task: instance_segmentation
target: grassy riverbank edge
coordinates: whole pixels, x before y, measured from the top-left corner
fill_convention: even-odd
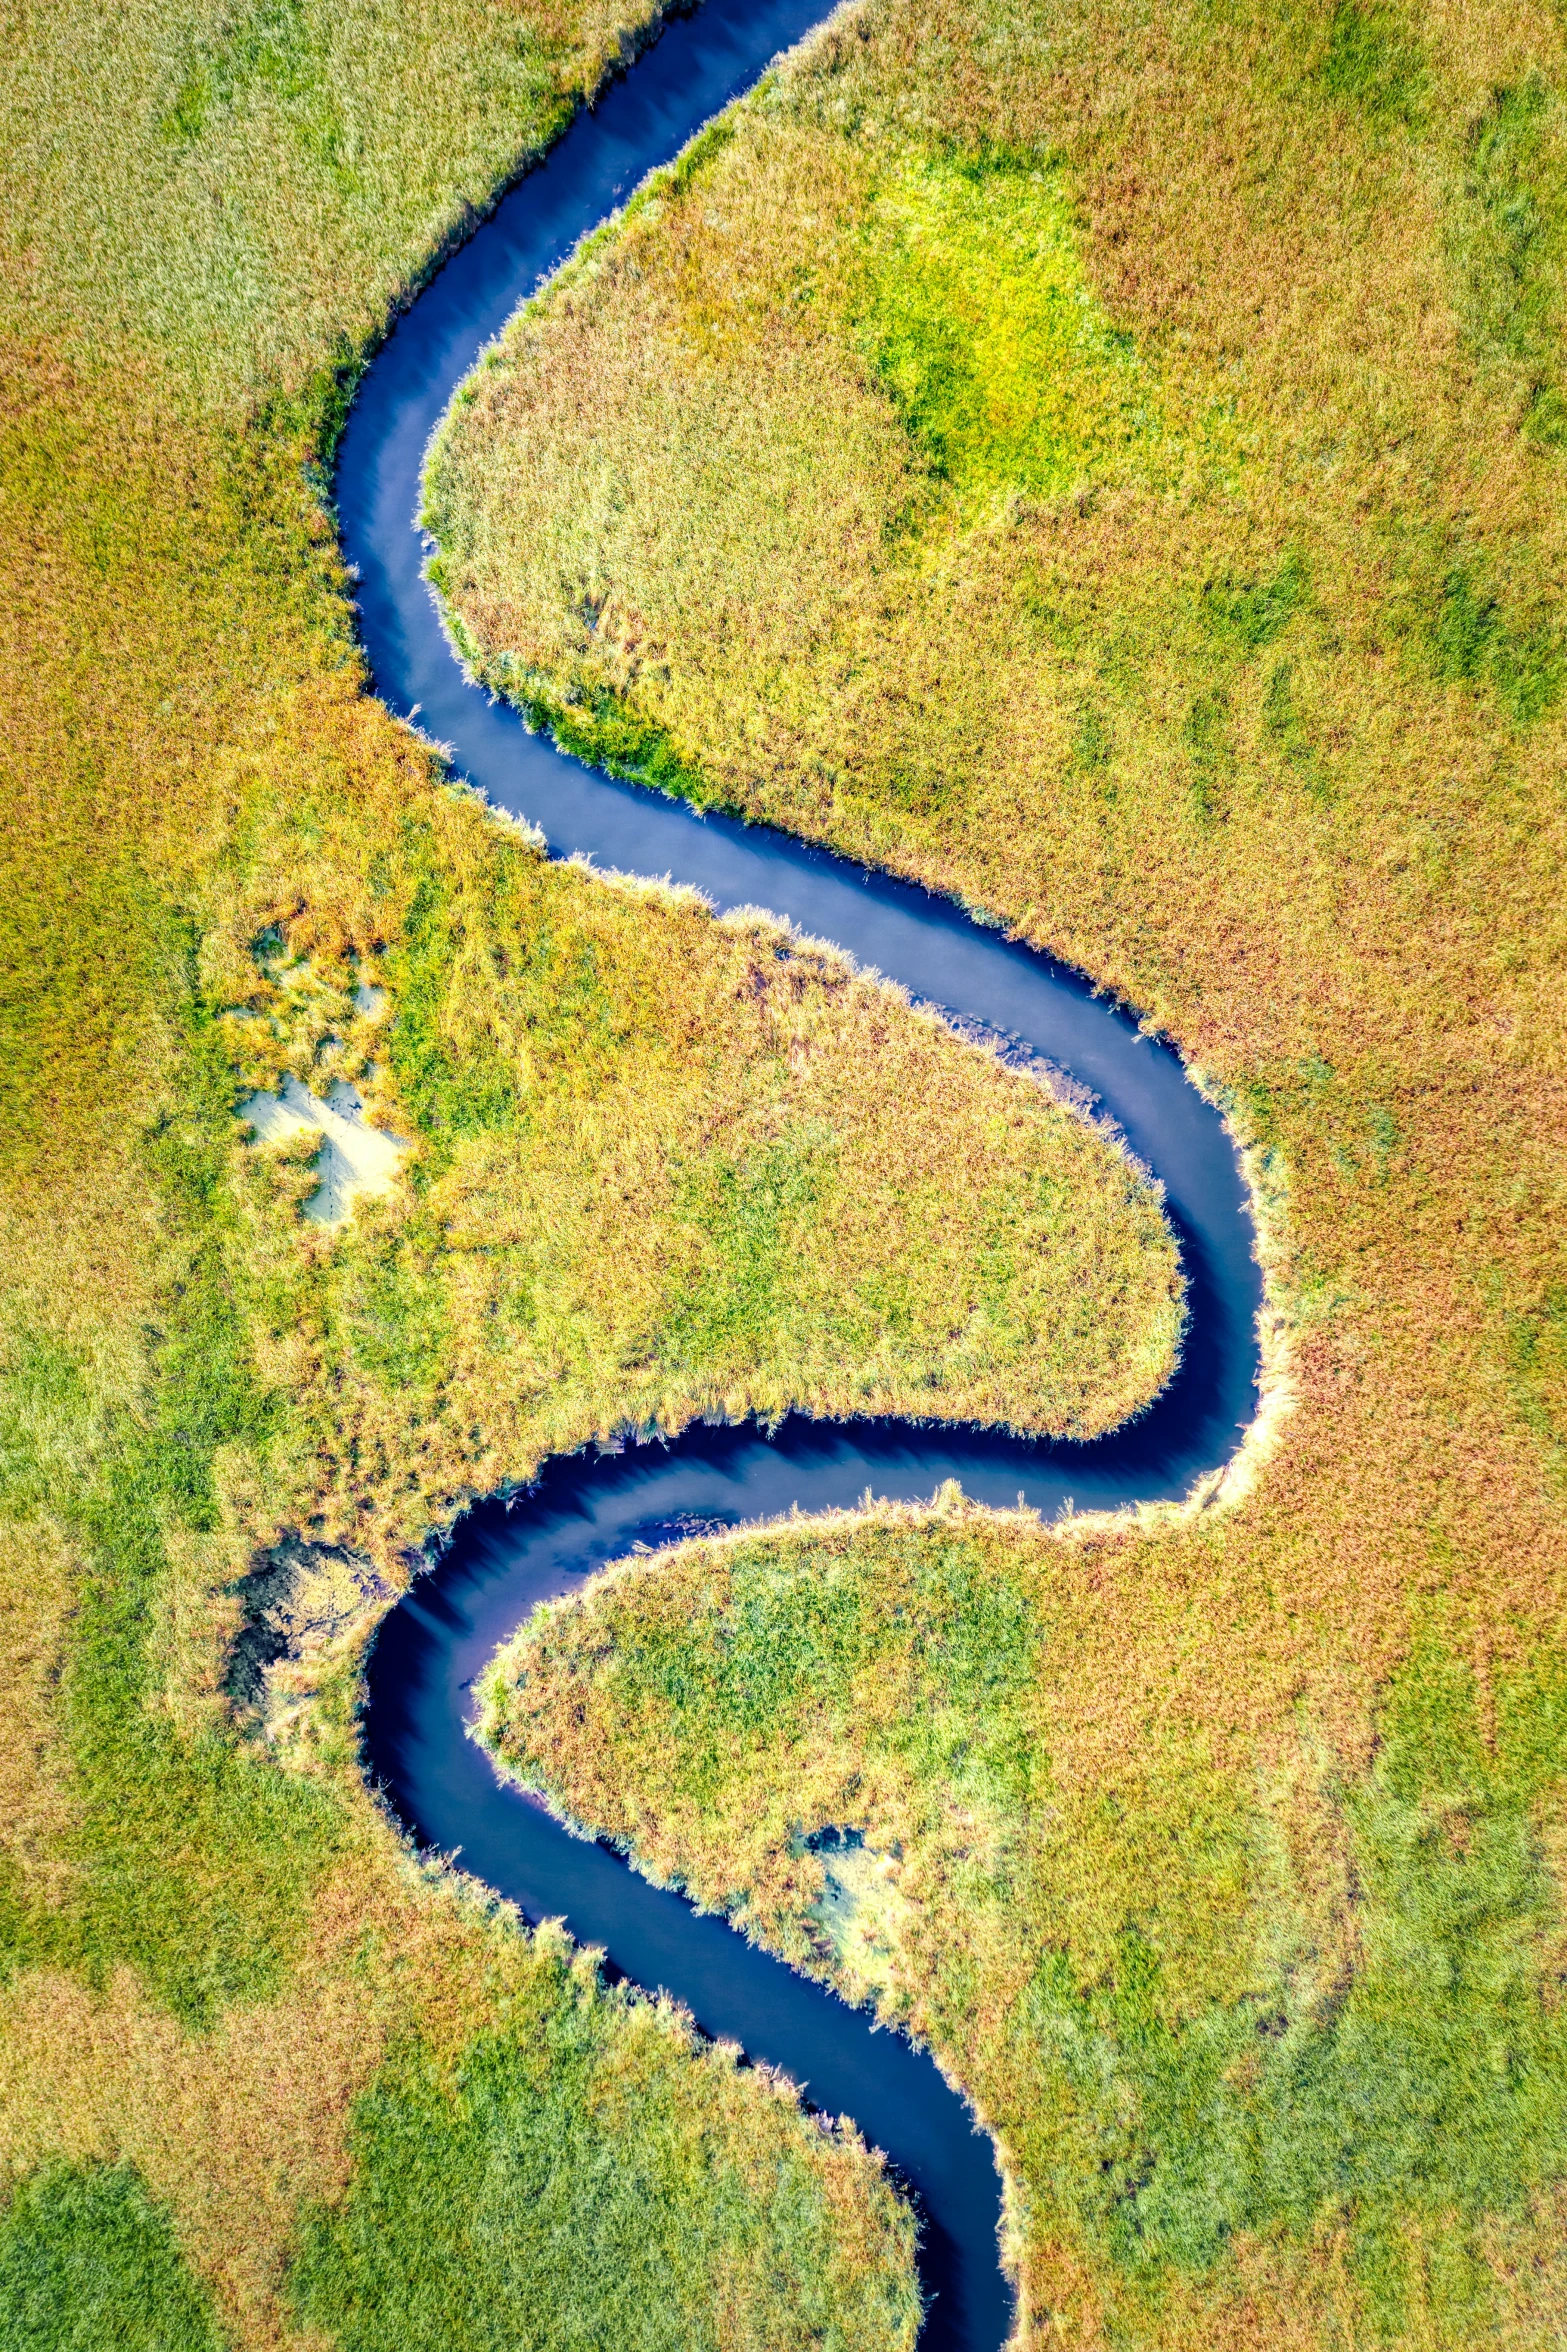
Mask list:
[[[633,1583],[695,1548],[719,1557],[779,1530],[818,1533],[872,1527],[918,1530],[960,1522],[1037,1529],[1045,1542],[1078,1549],[1117,1534],[1170,1532],[1239,1508],[1252,1493],[1295,1403],[1293,1341],[1307,1310],[1298,1294],[1290,1298],[1283,1283],[1290,1252],[1286,1199],[1275,1161],[1264,1147],[1237,1145],[1248,1186],[1266,1292],[1258,1323],[1260,1377],[1257,1409],[1229,1460],[1198,1480],[1186,1497],[1111,1510],[1075,1511],[1047,1523],[1036,1510],[999,1510],[966,1499],[956,1481],[946,1481],[930,1504],[890,1502],[869,1492],[859,1508],[751,1521],[729,1530],[609,1563],[568,1596],[543,1603],[499,1646],[474,1686],[478,1708],[466,1735],[482,1748],[498,1779],[543,1804],[556,1825],[585,1842],[608,1842],[649,1884],[682,1897],[698,1914],[723,1918],[732,1930],[884,2030],[898,2032],[930,2059],[991,2145],[1003,2195],[998,2257],[1023,2311],[1026,2300],[1028,2248],[1020,2170],[1006,2136],[938,2046],[871,2002],[852,2002],[827,1961],[808,1967],[779,1951],[743,1907],[708,1904],[684,1876],[661,1874],[633,1839],[575,1813],[543,1769],[524,1770],[509,1760],[500,1743],[506,1677],[528,1641],[548,1619],[573,1613],[616,1586]],[[400,1830],[410,1866],[449,1874],[483,1897],[488,1892],[453,1860],[422,1862]],[[1217,1099],[1200,1074],[1187,1072],[1208,1101]],[[356,1713],[364,1692],[361,1666],[352,1703]]]
[[[224,2323],[242,2343],[272,2345],[282,2321],[274,2290],[290,2245],[290,2198],[340,2192],[345,2159],[341,2131],[344,2113],[381,2083],[376,2045],[382,2032],[431,2029],[448,2057],[467,2030],[484,2028],[494,1987],[509,1974],[528,1975],[509,1934],[498,1941],[474,1932],[466,1909],[454,1921],[431,1916],[445,1907],[446,1876],[432,1882],[399,1842],[391,1853],[362,1801],[353,1718],[356,1672],[335,1649],[300,1662],[300,1679],[321,1684],[269,1743],[234,1741],[247,1764],[271,1755],[315,1780],[326,1812],[342,1797],[343,1847],[301,1894],[303,1944],[296,1941],[292,1920],[282,1923],[275,1973],[258,1997],[249,1982],[232,1998],[222,1988],[196,2025],[161,2008],[166,1984],[138,1981],[115,1939],[118,1919],[99,1927],[100,1942],[81,1981],[63,1948],[54,1967],[40,1965],[37,1947],[28,1946],[7,1994],[7,2079],[19,2093],[6,2126],[7,2169],[26,2165],[56,2138],[75,2147],[126,2151],[173,2213],[178,2238],[200,2274],[217,2285]],[[428,785],[442,808],[467,798],[461,783],[431,760],[417,730],[397,731],[353,689],[359,672],[330,525],[329,469],[335,437],[367,356],[382,333],[451,249],[516,181],[515,170],[468,210],[388,299],[379,328],[368,329],[351,357],[316,368],[303,384],[246,408],[243,399],[215,425],[201,414],[199,398],[179,405],[168,436],[156,435],[150,485],[143,485],[128,462],[129,488],[107,467],[107,524],[86,495],[76,515],[101,575],[91,583],[97,611],[112,610],[120,632],[100,679],[120,690],[96,715],[109,742],[103,769],[132,859],[141,854],[159,884],[171,868],[170,894],[185,893],[173,941],[157,940],[171,973],[152,1019],[167,1018],[172,1031],[188,1011],[208,1080],[214,1039],[203,985],[184,980],[200,939],[203,912],[200,827],[228,790],[235,794],[241,828],[253,821],[257,804],[286,818],[303,801],[312,821],[352,836],[377,787],[384,784],[388,806],[419,805]],[[121,1709],[121,1729],[138,1730],[145,1716],[215,1751],[232,1737],[222,1691],[223,1643],[241,1586],[257,1555],[237,1549],[246,1510],[257,1504],[247,1464],[223,1459],[219,1493],[195,1526],[181,1519],[185,1489],[171,1473],[168,1492],[152,1494],[167,1522],[149,1533],[147,1592],[136,1597],[152,1623],[146,1685],[129,1674],[103,1703]],[[122,1117],[116,1091],[94,1070],[95,1092],[111,1102],[128,1171],[115,1162],[108,1187],[48,1247],[54,1275],[89,1229],[113,1260],[114,1282],[79,1285],[78,1298],[105,1301],[105,1330],[89,1324],[89,1339],[102,1345],[124,1391],[109,1412],[114,1445],[126,1434],[121,1424],[153,1418],[158,1439],[176,1437],[174,1406],[164,1413],[163,1362],[139,1351],[147,1322],[184,1381],[179,1403],[202,1402],[203,1373],[213,1374],[202,1353],[209,1335],[198,1317],[163,1327],[185,1286],[186,1267],[175,1267],[171,1293],[137,1289],[140,1268],[127,1272],[125,1263],[160,1216],[173,1216],[171,1200],[149,1189],[142,1161],[146,1106],[138,1095]],[[203,593],[229,579],[224,553],[243,590],[253,587],[243,562],[264,542],[270,578],[264,619],[277,624],[270,639],[260,632],[260,657],[241,630],[219,643],[216,691],[201,629],[212,618],[204,605],[175,616],[188,626],[161,702],[162,677],[140,709],[137,626],[167,616],[137,605],[136,587],[167,582],[168,549],[156,533],[170,518],[157,503],[162,476],[175,479],[174,537],[198,527],[177,509],[182,492],[204,529],[203,495],[219,509],[219,524],[191,542],[206,561],[186,560]],[[162,396],[178,371],[149,362],[145,381],[131,372],[124,416],[115,405],[118,383],[64,385],[62,413],[91,436],[100,431],[121,458],[147,424],[134,399],[146,399],[148,380]],[[152,1070],[156,1138],[181,1127],[189,1070],[172,1059]],[[200,1963],[199,1926],[178,1915],[157,1925],[168,1932],[170,1963]],[[78,615],[66,612],[50,641],[60,659],[79,645],[105,653]],[[150,843],[134,831],[146,814],[122,779],[140,757],[149,767]],[[115,571],[116,537],[128,513],[140,541],[130,551],[131,585]],[[256,1208],[245,1155],[237,1146],[223,1166],[240,1177],[241,1209]],[[376,1530],[395,1560],[396,1539],[418,1516],[413,1508]],[[80,1571],[74,1521],[61,1550],[61,1577]],[[77,1150],[64,1173],[89,1181],[95,1172],[91,1152]],[[59,1726],[51,1722],[39,1736],[38,1756],[52,1766]],[[222,1153],[228,1141],[222,1121],[208,1122],[199,1140]],[[737,2111],[726,2124],[739,2151],[748,2146],[745,2116]],[[269,2036],[278,2037],[280,2062],[257,2079]],[[199,1172],[207,1191],[180,1206],[210,1207],[213,1179],[204,1162]],[[43,1504],[69,1518],[56,1478],[48,1484]],[[93,1499],[96,1538],[112,1509],[113,1495]],[[200,457],[212,456],[211,480],[178,439],[185,428]],[[198,1485],[208,1467],[199,1442],[187,1446]],[[46,1667],[54,1626],[45,1609],[39,1643]],[[201,1868],[216,1871],[216,1853],[188,1840]],[[126,1664],[142,1665],[138,1632],[127,1635]],[[137,1336],[125,1339],[106,1319],[119,1310]],[[518,169],[524,176],[544,152],[544,133]],[[119,842],[120,836],[98,810],[99,840]],[[181,1836],[170,1836],[164,1853],[176,1861],[186,1852]],[[221,716],[212,729],[200,715],[208,695]],[[94,1865],[86,1844],[73,1850],[85,1875]],[[844,2242],[849,2265],[863,2242],[851,2230]],[[393,1898],[393,1879],[417,1899],[411,1905]],[[56,795],[51,793],[71,818],[78,807],[68,793]],[[65,1594],[60,1621],[69,1628],[74,1601]],[[235,1894],[240,1934],[246,1925],[243,1893]],[[257,752],[262,733],[277,734],[276,746]],[[302,868],[313,888],[319,872],[307,858]],[[74,1360],[60,1367],[45,1368],[75,1378]],[[569,107],[556,120],[554,136],[572,116]],[[157,1050],[148,1044],[143,1063],[152,1068]],[[487,821],[504,828],[509,822],[492,810]],[[428,1900],[434,1882],[442,1893],[440,1906]],[[225,1392],[215,1408],[218,1420],[230,1401]],[[19,1733],[31,1735],[31,1718],[22,1718]],[[56,863],[72,872],[69,850]],[[188,462],[193,486],[177,473]],[[368,848],[349,866],[368,864]],[[160,1543],[171,1557],[158,1566]],[[200,1441],[208,1425],[198,1414]]]

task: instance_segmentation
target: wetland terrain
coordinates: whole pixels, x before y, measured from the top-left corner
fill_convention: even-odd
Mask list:
[[[0,1136],[0,2315],[27,2347],[946,2346],[1549,2346],[1567,2324],[1567,1696],[1562,992],[1564,31],[1549,7],[865,0],[825,22],[513,5],[146,0],[16,11],[0,312],[8,695]],[[999,2258],[971,2334],[935,2207],[871,2119],[702,2005],[731,1951],[947,2099]],[[440,1734],[477,1788],[710,1955],[686,1990],[569,1908],[418,1815],[413,1627],[451,1644],[463,1585],[503,1561]],[[490,313],[420,413],[407,386],[491,264]],[[402,551],[377,574],[382,492]],[[511,1561],[550,1551],[523,1606]],[[660,149],[665,91],[694,114]]]

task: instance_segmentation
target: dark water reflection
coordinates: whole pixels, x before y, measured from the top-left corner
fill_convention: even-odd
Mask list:
[[[1056,1512],[1180,1496],[1231,1455],[1256,1406],[1259,1278],[1242,1172],[1220,1119],[1189,1083],[1176,1056],[1072,972],[975,924],[950,903],[769,830],[711,817],[604,777],[527,733],[516,715],[465,681],[438,626],[415,527],[422,453],[458,382],[524,296],[618,200],[825,13],[818,0],[717,0],[678,21],[440,272],[395,327],[366,376],[343,436],[336,491],[346,552],[358,574],[362,632],[377,691],[439,741],[494,804],[539,824],[554,851],[698,885],[722,908],[758,903],[841,945],[926,999],[1022,1041],[1084,1085],[1162,1182],[1188,1275],[1190,1322],[1180,1373],[1147,1416],[1092,1446],[1052,1446],[959,1427],[790,1419],[770,1438],[753,1428],[691,1430],[676,1443],[555,1461],[518,1507],[483,1506],[382,1628],[369,1666],[366,1762],[421,1845],[449,1852],[534,1919],[561,1915],[577,1938],[604,1946],[612,1972],[683,2000],[703,2029],[787,2070],[817,2107],[852,2116],[917,2196],[924,2228],[921,2276],[932,2299],[922,2352],[995,2352],[1011,2326],[1011,2299],[995,2258],[1000,2193],[989,2144],[928,2057],[632,1871],[610,1850],[567,1834],[541,1807],[499,1782],[465,1731],[473,1677],[540,1599],[569,1590],[590,1570],[693,1519],[726,1523],[855,1504],[864,1494],[919,1500],[951,1477],[974,1499]]]

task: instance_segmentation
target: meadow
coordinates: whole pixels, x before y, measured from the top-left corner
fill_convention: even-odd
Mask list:
[[[428,486],[438,585],[478,668],[539,718],[639,772],[933,882],[1074,962],[1156,1020],[1209,1079],[1285,1206],[1274,1284],[1289,1330],[1289,1402],[1248,1493],[1222,1514],[1050,1530],[977,1514],[799,1531],[633,1564],[530,1629],[491,1683],[492,1733],[513,1769],[797,1958],[915,2021],[998,2130],[1008,2158],[1027,2341],[1156,2346],[1549,2345],[1567,2323],[1561,2140],[1567,1262],[1563,1256],[1563,327],[1567,136],[1560,19],[1532,5],[939,6],[866,0],[733,112],[528,307],[453,411]]]
[[[908,2346],[918,2318],[910,2218],[872,2153],[655,2005],[605,1990],[591,1963],[405,1851],[360,1779],[355,1712],[365,1640],[470,1497],[525,1482],[546,1452],[710,1412],[968,1411],[1066,1431],[1107,1427],[1157,1391],[1180,1343],[1181,1272],[1154,1193],[1130,1162],[1047,1094],[806,940],[543,860],[367,694],[327,499],[331,450],[360,359],[398,302],[646,29],[596,10],[146,1],[109,17],[82,5],[21,12],[6,95],[0,451],[9,781],[0,896],[0,1712],[0,2334],[30,2346],[547,2343]],[[312,1219],[308,1144],[251,1142],[238,1106],[285,1083],[354,1083],[400,1154],[393,1189],[336,1226]]]

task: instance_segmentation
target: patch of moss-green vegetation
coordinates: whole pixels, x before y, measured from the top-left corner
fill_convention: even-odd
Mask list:
[[[488,926],[478,939],[471,937],[462,900],[432,862],[419,874],[399,944],[387,958],[387,976],[395,991],[396,1015],[388,1037],[388,1058],[400,1092],[422,1135],[445,1157],[455,1139],[510,1126],[518,1111],[515,1063],[503,1053],[491,1030],[480,1020],[466,1024],[460,1052],[452,1035],[451,1010],[454,971],[477,955],[482,963],[494,962],[493,935]],[[489,860],[497,914],[505,910],[509,868],[497,844]]]
[[[291,2281],[299,2316],[345,2352],[494,2352],[525,2342],[543,2352],[612,2345],[616,2352],[716,2352],[734,2341],[767,2345],[769,2352],[898,2352],[913,2342],[916,2305],[908,2224],[882,2191],[883,2258],[851,2269],[836,2241],[833,2205],[802,2143],[809,2125],[780,2102],[778,2128],[752,2168],[711,2124],[733,2072],[717,2054],[698,2058],[699,2080],[678,2080],[691,2043],[665,2014],[639,2007],[626,2015],[580,1981],[549,2011],[473,2043],[451,2073],[415,2043],[400,2048],[356,2107],[349,2137],[354,2170],[343,2204],[312,2217]]]
[[[1359,1963],[1349,1981],[1302,2008],[1284,1983],[1277,1997],[1211,2011],[1178,2031],[1164,2021],[1159,1967],[1130,1924],[1111,1980],[1081,1993],[1065,1954],[1047,1957],[1034,1981],[1033,2024],[1069,2104],[1095,2127],[1075,2140],[1051,2185],[1117,2266],[1135,2273],[1214,2273],[1239,2231],[1281,2231],[1305,2244],[1327,2227],[1346,2231],[1352,2266],[1382,2341],[1402,2340],[1421,2287],[1411,2267],[1410,2221],[1424,2221],[1446,2247],[1435,2288],[1448,2324],[1483,2323],[1487,2274],[1476,2235],[1487,2216],[1517,2216],[1567,2162],[1567,2024],[1544,1996],[1539,1939],[1556,1921],[1557,1896],[1540,1855],[1532,1808],[1544,1788],[1561,1785],[1566,1688],[1559,1663],[1510,1686],[1494,1753],[1479,1738],[1473,1679],[1435,1644],[1422,1645],[1394,1683],[1384,1717],[1384,1747],[1369,1781],[1339,1792],[1354,1838],[1361,1898]]]
[[[165,138],[182,148],[199,141],[213,117],[230,111],[253,90],[267,89],[286,113],[305,151],[340,184],[354,185],[345,157],[345,124],[332,95],[328,71],[328,44],[304,0],[256,0],[256,4],[229,21],[217,35],[197,44],[161,123]]]
[[[1507,1356],[1510,1385],[1533,1429],[1547,1443],[1553,1474],[1559,1481],[1567,1467],[1567,1282],[1548,1282],[1536,1306],[1513,1315],[1508,1328]]]
[[[1534,439],[1555,446],[1567,438],[1567,408],[1561,384],[1561,294],[1564,253],[1560,195],[1567,164],[1567,128],[1560,99],[1537,70],[1517,82],[1498,88],[1472,134],[1457,229],[1458,261],[1467,296],[1465,320],[1479,348],[1518,371],[1525,431]]]
[[[570,696],[549,696],[533,684],[520,691],[504,686],[535,730],[548,733],[562,750],[614,776],[690,801],[698,807],[718,807],[722,797],[700,769],[680,752],[665,727],[637,712],[625,696],[597,681],[580,681]]]
[[[996,153],[969,160],[943,155],[916,158],[880,188],[867,237],[869,281],[858,328],[860,343],[933,471],[964,497],[1011,489],[1049,498],[1123,468],[1134,450],[1146,461],[1157,434],[1154,388],[1128,337],[1112,326],[1085,273],[1072,205],[1059,171],[1036,159]]]
[[[665,1349],[670,1362],[721,1363],[737,1353],[754,1352],[788,1305],[788,1272],[821,1189],[824,1157],[830,1161],[834,1137],[826,1122],[816,1121],[803,1132],[779,1135],[740,1161],[715,1153],[689,1173],[677,1196],[684,1217],[699,1221],[704,1238],[704,1284],[673,1303]]]
[[[420,1264],[403,1239],[403,1246],[370,1244],[360,1261],[347,1266],[336,1302],[356,1356],[367,1372],[390,1391],[418,1392],[430,1390],[449,1358],[450,1332],[445,1285],[435,1264]],[[431,1235],[431,1258],[437,1248]]]
[[[645,1647],[634,1637],[617,1666],[672,1707],[700,1719],[700,1736],[685,1752],[694,1771],[706,1745],[715,1763],[736,1738],[755,1746],[798,1737],[816,1709],[831,1715],[853,1711],[861,1678],[884,1660],[890,1648],[919,1658],[921,1681],[935,1704],[899,1715],[880,1734],[924,1778],[958,1774],[970,1794],[1022,1796],[1029,1787],[1030,1747],[1015,1716],[1027,1693],[1039,1633],[1020,1592],[995,1575],[963,1538],[891,1542],[874,1558],[861,1546],[842,1557],[826,1553],[804,1563],[739,1552],[729,1602],[705,1630],[722,1648],[698,1663],[676,1631],[660,1618],[649,1630]]]
[[[1317,69],[1318,84],[1331,102],[1355,109],[1372,124],[1380,126],[1409,121],[1425,91],[1426,71],[1423,56],[1401,13],[1381,0],[1337,0],[1330,18],[1326,50]]]
[[[0,2219],[0,2337],[9,2352],[144,2352],[221,2352],[222,2342],[206,2295],[188,2271],[163,2210],[150,2199],[133,2166],[55,2165],[22,2181]]]
[[[1567,662],[1558,630],[1544,623],[1520,624],[1507,614],[1497,598],[1487,593],[1468,566],[1451,569],[1442,582],[1430,628],[1431,658],[1437,676],[1444,684],[1489,688],[1517,725],[1524,726],[1539,718],[1559,697]]]
[[[1304,559],[1297,548],[1288,548],[1273,575],[1265,579],[1224,579],[1207,583],[1201,599],[1201,613],[1206,628],[1218,646],[1246,657],[1271,645],[1307,605],[1309,585]]]

